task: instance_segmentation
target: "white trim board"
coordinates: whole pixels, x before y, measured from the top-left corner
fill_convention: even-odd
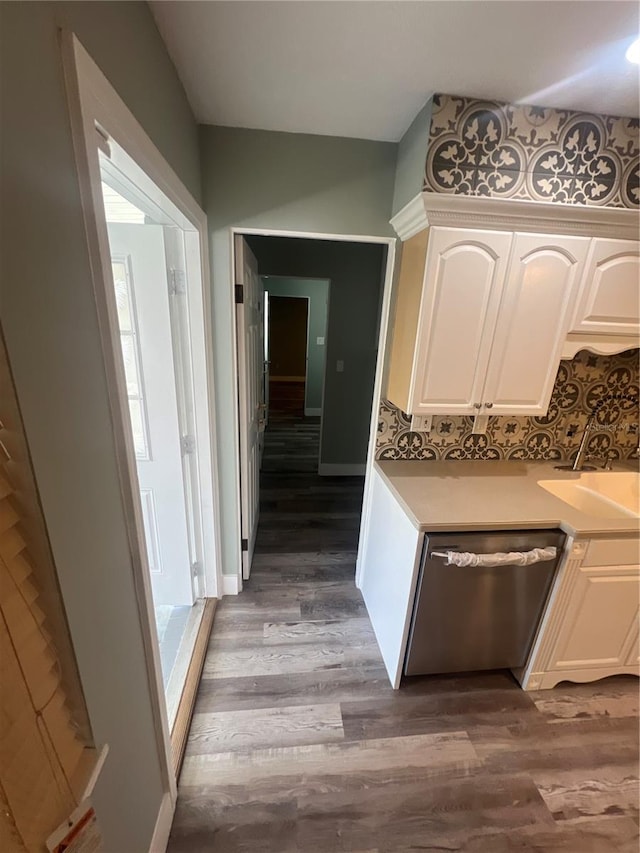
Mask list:
[[[561,359],[572,359],[580,350],[584,349],[604,355],[609,355],[640,347],[640,338],[622,335],[588,334],[573,333],[568,335],[564,343],[561,355]]]
[[[213,597],[221,587],[219,484],[217,468],[213,377],[211,367],[213,360],[212,322],[207,224],[204,213],[79,41],[71,31],[61,31],[62,60],[89,259],[105,369],[123,508],[126,519],[134,583],[161,779],[164,790],[152,843],[153,853],[166,849],[177,793],[177,786],[172,762],[170,738],[145,541],[144,526],[137,487],[136,461],[130,431],[126,391],[121,361],[115,354],[120,345],[115,336],[117,321],[113,292],[109,244],[102,197],[97,128],[106,136],[112,138],[166,197],[190,225],[199,242],[197,264],[199,292],[192,295],[202,310],[201,330],[193,340],[194,364],[198,366],[200,402],[196,415],[204,468],[200,468],[205,526],[211,535],[204,542],[206,594]]]
[[[176,803],[169,793],[165,793],[162,799],[154,831],[149,850],[149,853],[165,853],[167,848],[175,810]]]
[[[230,595],[238,595],[242,588],[241,578],[235,574],[234,575],[222,574],[222,592],[223,596]]]
[[[365,556],[364,551],[364,544],[367,539],[370,522],[373,493],[373,488],[376,440],[377,440],[379,414],[386,357],[386,349],[391,303],[391,299],[395,269],[395,259],[396,245],[395,240],[389,240],[388,245],[388,253],[383,286],[383,293],[380,314],[380,321],[376,368],[367,458],[359,539],[356,565],[355,584],[360,589]]]
[[[640,222],[638,211],[629,209],[522,200],[467,196],[432,192],[424,192],[417,195],[389,221],[403,242],[429,226],[481,228],[494,230],[519,231],[586,236],[613,237],[621,239],[637,239]]]
[[[352,463],[348,464],[334,463],[320,463],[318,470],[319,476],[361,476],[366,474],[366,463]]]
[[[345,242],[373,243],[386,245],[395,243],[395,238],[391,237],[382,237],[367,235],[335,233],[290,230],[234,226],[230,230],[235,234],[245,235],[269,236],[303,238],[313,240],[321,240]]]

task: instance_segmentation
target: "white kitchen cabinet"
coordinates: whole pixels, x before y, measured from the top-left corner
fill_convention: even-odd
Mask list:
[[[636,626],[635,634],[631,644],[631,648],[626,661],[626,666],[635,668],[636,671],[640,673],[640,635],[638,630],[638,626]]]
[[[437,228],[430,234],[424,285],[416,345],[411,413],[417,414],[436,414],[474,413],[480,406],[498,312],[500,305],[511,238],[511,234],[506,232]]]
[[[415,236],[404,244],[386,397],[408,413],[426,416],[436,414],[473,414],[544,415],[547,410],[565,340],[574,311],[577,289],[589,246],[589,238],[473,229],[432,227],[426,244],[424,233]],[[419,264],[420,249],[424,260]]]
[[[424,537],[413,524],[378,472],[373,470],[372,476],[368,519],[361,540],[363,570],[359,579],[359,584],[390,682],[396,690],[400,684]]]
[[[571,332],[585,334],[604,334],[634,336],[640,335],[640,246],[637,241],[602,238],[594,238],[591,242],[589,254],[580,286]]]
[[[620,668],[626,665],[637,629],[638,601],[640,586],[640,574],[638,566],[618,567],[614,566],[590,567],[582,566],[576,576],[572,599],[565,615],[564,623],[552,656],[551,670],[570,670],[606,667]]]
[[[490,408],[493,415],[543,415],[547,412],[559,365],[563,346],[573,313],[578,286],[586,258],[589,242],[588,238],[519,233],[514,235],[504,289],[482,395],[483,412]]]
[[[542,641],[534,651],[532,664],[523,684],[527,689],[550,688],[562,681],[588,682],[616,674],[640,674],[638,646],[640,587],[640,566],[638,562],[638,539],[621,540],[593,540],[585,550],[585,543],[576,543],[573,557],[569,557],[566,571],[543,629]]]

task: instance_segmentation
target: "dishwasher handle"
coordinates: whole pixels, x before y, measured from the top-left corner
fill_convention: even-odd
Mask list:
[[[491,567],[508,565],[525,566],[547,561],[555,560],[557,556],[557,548],[553,546],[542,548],[534,548],[528,551],[500,552],[481,554],[469,552],[460,552],[451,550],[445,551],[432,551],[428,558],[443,558],[447,560],[445,564],[460,567]]]

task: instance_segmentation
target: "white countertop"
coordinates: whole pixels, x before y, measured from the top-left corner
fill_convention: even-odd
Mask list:
[[[374,465],[417,529],[422,531],[485,530],[528,528],[560,528],[568,533],[583,536],[639,533],[640,519],[629,516],[614,518],[600,518],[583,513],[548,492],[537,484],[539,479],[575,479],[578,473],[555,470],[552,463],[537,463],[478,461],[378,461]]]

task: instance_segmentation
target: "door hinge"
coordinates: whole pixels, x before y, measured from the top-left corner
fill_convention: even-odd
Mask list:
[[[180,440],[181,452],[183,456],[195,453],[196,449],[196,440],[195,436],[191,435],[183,435]]]
[[[241,539],[241,551],[244,552],[248,551],[248,539]]]
[[[192,563],[191,568],[192,577],[195,578],[202,575],[202,565],[200,561],[196,561]]]
[[[186,278],[185,273],[181,270],[171,268],[169,271],[169,291],[170,295],[185,295],[187,290],[186,285]]]
[[[244,286],[241,284],[235,284],[235,304],[244,304]]]

